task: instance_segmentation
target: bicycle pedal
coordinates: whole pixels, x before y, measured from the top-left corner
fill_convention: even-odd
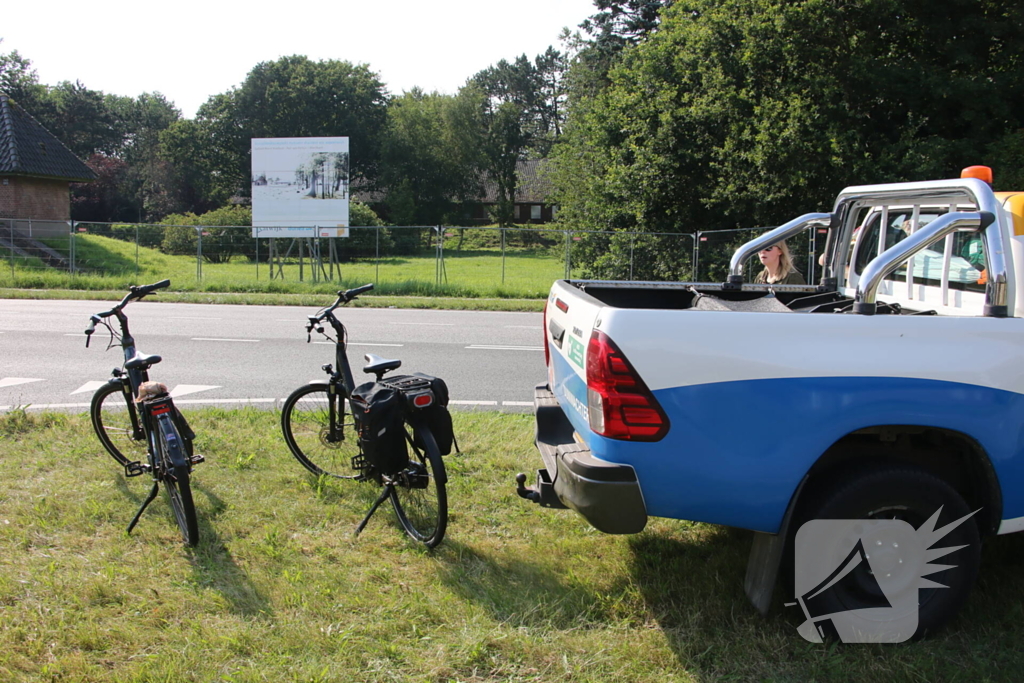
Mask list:
[[[147,464],[144,464],[138,461],[128,463],[125,467],[125,477],[133,477],[142,475],[150,471],[151,467]]]
[[[362,453],[351,458],[351,468],[358,471],[363,471],[368,470],[371,466],[368,460]]]
[[[205,457],[200,454],[193,454],[189,459],[190,465],[196,465],[205,462]]]

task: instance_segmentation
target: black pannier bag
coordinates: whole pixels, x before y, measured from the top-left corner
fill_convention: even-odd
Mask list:
[[[408,464],[408,451],[403,423],[403,398],[397,390],[385,384],[374,382],[367,382],[353,389],[350,401],[351,410],[358,429],[360,449],[370,464],[385,475],[393,475],[404,469]]]
[[[454,439],[454,433],[452,419],[447,407],[449,403],[449,393],[447,385],[443,379],[420,373],[412,373],[411,377],[416,377],[429,382],[430,386],[435,398],[435,403],[424,411],[427,424],[434,437],[438,447],[440,455],[449,455],[452,451]]]
[[[428,387],[434,395],[434,402],[429,407],[415,410],[420,413],[435,439],[440,455],[448,455],[452,452],[453,444],[455,440],[452,419],[447,407],[449,403],[449,392],[446,384],[443,379],[421,373],[413,373],[409,375],[393,376],[382,381],[401,391],[414,394]],[[422,450],[424,446],[414,434],[414,445]]]

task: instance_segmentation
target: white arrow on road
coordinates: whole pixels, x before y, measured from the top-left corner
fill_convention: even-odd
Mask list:
[[[93,392],[103,386],[108,382],[104,381],[89,381],[76,390],[70,393],[69,395],[79,394],[80,393]]]
[[[186,395],[214,389],[221,387],[218,385],[195,385],[179,384],[171,391],[170,396],[174,398]]]
[[[41,378],[29,378],[7,377],[5,378],[0,378],[0,388],[3,388],[45,380]]]

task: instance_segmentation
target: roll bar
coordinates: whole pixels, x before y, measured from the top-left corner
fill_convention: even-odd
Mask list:
[[[730,269],[726,285],[733,287],[740,287],[744,281],[743,271],[745,262],[762,249],[775,244],[802,232],[811,226],[830,225],[832,218],[832,214],[826,213],[808,213],[784,224],[748,242],[739,248],[733,255],[730,262]]]
[[[973,228],[981,232],[986,256],[988,276],[985,293],[984,316],[1005,318],[1009,313],[1009,275],[1006,264],[1008,246],[1004,243],[1001,223],[995,219],[999,211],[999,204],[990,186],[983,181],[975,178],[956,179],[896,184],[857,186],[844,189],[837,198],[834,213],[852,220],[857,208],[881,204],[919,204],[948,205],[966,201],[978,208],[976,212],[955,212],[946,216],[972,216],[971,220],[945,230],[951,223],[947,220],[934,229],[937,219],[888,251],[906,252],[904,262],[922,248],[917,246],[922,239],[929,243],[958,229]],[[886,259],[874,269],[874,261],[868,265],[858,285],[855,302],[864,302],[862,313],[873,312],[874,296],[881,279],[892,272],[887,252],[875,260]],[[918,234],[925,234],[920,240],[915,240],[902,251],[898,248]]]

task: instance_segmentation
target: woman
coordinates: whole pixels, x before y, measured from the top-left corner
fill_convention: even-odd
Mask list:
[[[759,251],[759,258],[765,269],[755,278],[754,283],[759,284],[773,284],[796,285],[807,284],[804,278],[793,264],[787,244],[783,241]]]

